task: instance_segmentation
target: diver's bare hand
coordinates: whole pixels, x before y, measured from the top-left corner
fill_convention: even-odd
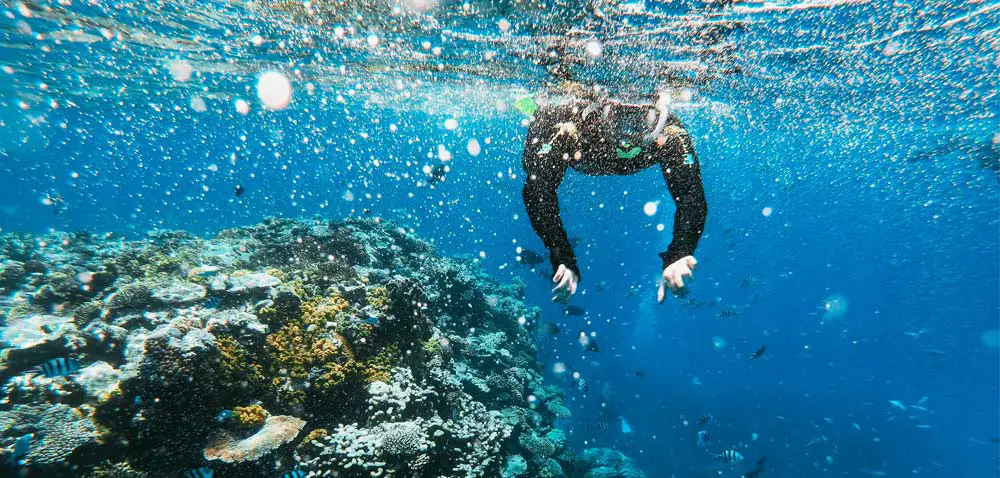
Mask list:
[[[684,281],[684,277],[693,278],[693,271],[697,264],[697,260],[692,256],[686,256],[669,265],[663,270],[657,298],[658,302],[662,303],[666,296],[666,288],[669,287],[673,293],[677,293],[685,287]]]
[[[556,271],[552,279],[557,285],[551,290],[555,294],[552,299],[554,301],[565,301],[576,292],[579,279],[573,270],[569,269],[564,265],[560,265]]]

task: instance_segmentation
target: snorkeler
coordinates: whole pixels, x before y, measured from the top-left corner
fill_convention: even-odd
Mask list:
[[[580,83],[568,81],[546,94],[527,98],[519,102],[518,109],[535,118],[530,125],[522,160],[526,176],[523,198],[532,227],[548,249],[554,273],[554,300],[564,300],[575,293],[580,279],[580,269],[561,219],[557,191],[568,168],[589,175],[629,175],[659,165],[676,205],[672,241],[666,251],[660,253],[663,270],[658,292],[658,302],[664,301],[667,286],[676,293],[684,289],[684,277],[691,277],[697,262],[693,255],[703,230],[707,211],[699,165],[690,136],[680,120],[667,109],[670,98],[667,93],[660,93],[652,104],[633,104],[609,98],[602,90],[586,88]]]

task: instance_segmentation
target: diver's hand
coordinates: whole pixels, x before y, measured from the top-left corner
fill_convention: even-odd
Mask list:
[[[551,290],[555,294],[552,298],[553,301],[559,301],[563,302],[568,300],[576,292],[579,279],[573,270],[569,269],[564,265],[560,265],[556,271],[552,279],[557,285]]]
[[[685,287],[683,277],[693,278],[692,272],[695,268],[697,264],[697,260],[692,256],[686,256],[669,265],[663,270],[657,298],[658,302],[662,303],[666,296],[666,287],[670,288],[672,292],[676,293]]]

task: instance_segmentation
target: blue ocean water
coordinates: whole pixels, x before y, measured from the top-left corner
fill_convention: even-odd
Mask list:
[[[766,477],[881,476],[983,477],[998,475],[1000,368],[994,335],[1000,321],[1000,234],[998,228],[1000,4],[993,2],[869,2],[861,0],[817,0],[801,2],[679,2],[609,3],[427,2],[431,9],[404,13],[351,1],[323,24],[281,2],[11,2],[0,21],[0,156],[0,227],[4,232],[60,230],[115,231],[137,239],[156,227],[204,234],[270,217],[385,217],[436,243],[447,254],[470,257],[495,277],[527,283],[527,300],[563,329],[561,336],[539,339],[543,361],[569,364],[590,382],[589,392],[571,389],[571,443],[621,448],[653,477],[739,476],[740,471],[719,467],[712,454],[735,446],[750,462],[767,455]],[[625,96],[642,95],[666,84],[687,92],[675,111],[692,133],[701,162],[710,212],[689,296],[655,304],[660,251],[669,243],[673,209],[659,171],[599,179],[570,173],[560,190],[564,222],[577,247],[584,282],[573,302],[587,313],[571,317],[549,301],[550,277],[516,263],[518,246],[544,253],[521,204],[524,116],[511,105],[553,79],[542,65],[550,44],[576,52],[575,76]],[[292,81],[293,95],[287,110],[266,111],[257,99],[257,79],[265,71],[279,71]],[[449,155],[447,179],[430,187],[424,168],[438,163]],[[600,352],[582,353],[575,339],[578,331],[596,334]],[[697,446],[697,420],[711,414],[709,446]],[[602,45],[600,55],[585,54],[589,41]],[[618,417],[626,418],[634,432],[622,435]],[[747,360],[762,344],[768,347],[761,359]],[[659,202],[655,215],[643,212],[650,201]],[[235,101],[247,101],[249,113],[241,114]],[[571,388],[565,375],[550,378]]]

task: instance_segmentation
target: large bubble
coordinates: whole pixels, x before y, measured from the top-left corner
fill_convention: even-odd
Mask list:
[[[830,320],[834,320],[842,318],[847,312],[848,308],[848,302],[846,298],[840,295],[835,294],[826,298],[822,307],[823,311],[822,319],[825,321]]]
[[[1000,348],[1000,330],[996,329],[985,330],[981,335],[981,340],[986,347],[994,349]]]

